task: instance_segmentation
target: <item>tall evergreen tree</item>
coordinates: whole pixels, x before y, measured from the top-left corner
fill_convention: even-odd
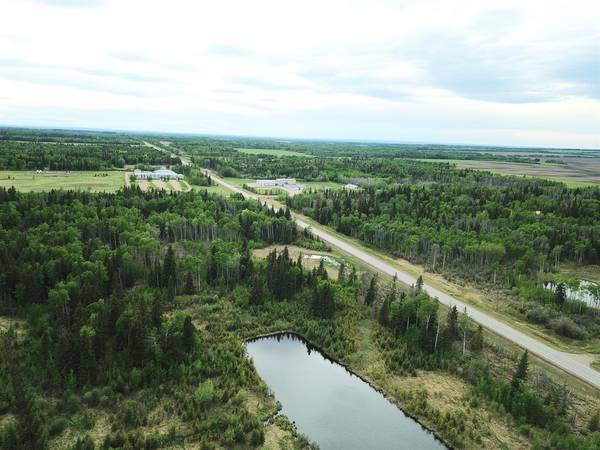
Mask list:
[[[196,335],[196,329],[192,322],[191,316],[186,316],[184,320],[183,327],[183,335],[182,337],[184,349],[188,354],[193,348],[195,343]]]
[[[342,285],[345,283],[346,275],[345,270],[346,272],[346,265],[344,261],[343,260],[340,264],[340,266],[338,272],[338,282],[341,286]]]
[[[558,307],[562,309],[566,301],[567,297],[566,291],[566,287],[564,283],[559,283],[556,287],[554,298],[556,303]]]
[[[476,353],[479,353],[483,348],[484,342],[483,333],[483,329],[482,325],[479,325],[471,341],[471,350]]]
[[[174,252],[172,246],[169,246],[166,254],[164,260],[162,270],[162,287],[168,287],[170,282],[172,282],[173,286],[176,287],[177,273],[177,266]]]
[[[420,274],[416,281],[415,289],[415,293],[418,294],[422,291],[423,285],[423,278]]]
[[[528,371],[528,352],[529,351],[525,350],[520,359],[512,379],[511,386],[511,392],[515,393],[514,392],[520,389],[522,383],[526,382]]]
[[[372,275],[369,285],[365,298],[365,304],[369,306],[371,306],[375,301],[377,297],[378,288],[377,285],[378,277],[376,273],[373,277]]]

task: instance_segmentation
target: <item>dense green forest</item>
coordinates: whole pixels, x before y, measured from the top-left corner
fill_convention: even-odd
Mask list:
[[[62,142],[51,143],[0,141],[0,169],[9,170],[104,170],[112,168],[121,168],[127,165],[162,165],[181,164],[180,159],[157,149],[140,144],[126,144],[114,143],[106,144],[84,143],[67,144]]]
[[[285,215],[238,198],[226,199],[201,193],[169,195],[163,192],[146,193],[134,188],[111,195],[56,191],[40,194],[20,194],[12,190],[0,190],[0,227],[1,302],[2,314],[28,318],[27,334],[21,337],[15,327],[2,334],[0,366],[0,414],[12,414],[16,417],[3,428],[0,441],[4,449],[46,449],[49,438],[61,435],[66,428],[73,427],[81,436],[94,427],[94,419],[86,410],[97,407],[113,411],[112,431],[104,437],[102,448],[149,448],[189,440],[225,445],[247,442],[255,446],[262,442],[262,421],[232,400],[240,390],[256,383],[256,376],[246,359],[240,342],[212,332],[200,338],[189,316],[165,314],[173,309],[176,296],[214,287],[226,288],[247,279],[250,284],[264,281],[253,272],[248,247],[257,243],[291,243],[296,237],[296,228]],[[146,436],[132,431],[147,424],[147,411],[157,405],[165,395],[181,399],[174,414],[190,426],[161,435]],[[138,391],[147,396],[143,402],[127,400]],[[264,279],[267,289],[274,281]]]
[[[411,159],[422,150],[427,157],[459,159],[464,148],[269,141],[260,139],[165,136],[173,153],[192,158],[191,166],[153,147],[130,144],[152,138],[106,133],[10,129],[0,133],[0,168],[37,170],[39,163],[52,170],[77,170],[155,164],[171,164],[199,189],[188,192],[142,191],[136,186],[110,194],[67,191],[24,193],[0,188],[0,449],[148,449],[192,446],[200,448],[316,448],[285,416],[245,354],[244,340],[264,333],[292,330],[385,390],[389,397],[454,448],[519,446],[540,449],[600,449],[600,417],[595,400],[530,362],[528,353],[515,352],[488,335],[459,310],[443,308],[422,290],[422,278],[413,286],[391,285],[344,261],[334,280],[322,263],[309,271],[301,257],[292,259],[286,246],[328,250],[307,231],[299,232],[291,218],[291,208],[373,246],[428,266],[431,270],[499,289],[512,290],[524,316],[573,339],[599,336],[600,324],[593,308],[567,299],[561,282],[554,292],[543,287],[543,281],[552,280],[562,264],[598,264],[600,260],[600,189],[572,189],[549,181],[500,176]],[[207,193],[214,182],[201,171],[202,166],[232,177],[293,177],[308,181],[356,182],[361,190],[311,190],[287,200],[287,207],[277,210],[259,202]],[[449,408],[427,389],[397,388],[432,373],[465,390],[458,403]],[[300,157],[243,154],[235,148],[287,149],[312,155]],[[263,260],[253,257],[253,250],[274,246]]]
[[[600,303],[600,293],[597,284],[585,288],[591,303],[567,301],[544,286],[545,282],[566,283],[576,291],[580,281],[559,276],[562,261],[578,265],[597,265],[600,261],[600,232],[599,227],[600,189],[594,187],[571,189],[560,183],[541,179],[503,176],[469,169],[458,169],[447,163],[433,163],[400,158],[392,159],[369,155],[339,156],[350,153],[340,150],[331,157],[317,145],[311,158],[243,154],[233,150],[234,146],[214,140],[207,144],[200,140],[184,143],[198,165],[217,171],[221,176],[249,178],[293,177],[304,181],[328,181],[359,184],[363,189],[356,192],[311,190],[288,200],[290,207],[340,231],[390,253],[427,266],[432,271],[509,293],[504,307],[530,322],[539,324],[566,338],[581,339],[600,337],[600,324],[596,306]],[[296,152],[302,148],[291,145]]]
[[[457,145],[419,144],[359,142],[319,141],[269,139],[238,137],[187,137],[174,135],[165,137],[173,142],[176,147],[182,149],[189,154],[206,154],[219,152],[225,154],[234,154],[238,148],[251,149],[262,149],[285,150],[324,157],[403,158],[426,159],[481,160],[530,163],[537,164],[547,153],[554,154],[556,149],[535,149],[535,155],[531,155],[532,149],[526,148],[512,148]],[[512,153],[507,155],[507,149]]]
[[[276,211],[233,195],[230,199],[201,192],[170,194],[161,191],[143,192],[135,188],[107,194],[54,191],[37,194],[20,194],[13,190],[0,190],[2,316],[24,320],[24,326],[12,326],[0,335],[0,415],[4,416],[0,441],[6,449],[41,449],[60,444],[68,448],[156,448],[198,441],[204,447],[260,447],[265,439],[264,410],[250,410],[245,399],[251,393],[269,398],[243,351],[241,338],[279,329],[294,329],[342,361],[357,348],[357,322],[376,315],[377,345],[390,372],[409,377],[418,369],[448,371],[472,385],[472,402],[493,402],[530,429],[531,439],[543,441],[546,448],[592,448],[594,435],[587,438],[571,433],[568,396],[552,381],[539,388],[528,384],[526,361],[497,375],[480,355],[488,347],[481,332],[453,309],[444,320],[437,301],[420,292],[420,285],[409,291],[380,286],[376,278],[359,279],[355,270],[340,269],[339,280],[331,280],[322,264],[310,272],[289,257],[287,250],[271,252],[264,261],[253,261],[250,250],[258,245],[293,243],[311,237],[297,232],[288,211]],[[463,416],[440,415],[421,398],[410,398],[406,406],[458,448],[484,439]],[[155,410],[163,410],[171,424],[164,432],[152,429],[162,423]],[[312,445],[303,437],[292,433],[289,444],[298,448]],[[96,428],[99,420],[107,420],[106,432],[100,436]]]
[[[65,129],[40,129],[18,128],[0,128],[0,141],[40,142],[77,143],[110,144],[131,144],[140,142],[136,137],[130,133],[126,133],[106,131],[102,132],[98,131],[71,130]]]
[[[334,190],[307,193],[288,198],[288,204],[295,209],[338,231],[415,262],[425,264],[432,270],[500,288],[516,289],[521,297],[529,302],[527,313],[531,320],[548,325],[560,334],[574,338],[600,335],[600,323],[594,308],[582,302],[564,300],[542,285],[559,269],[561,262],[574,262],[578,264],[600,264],[600,188],[569,189],[561,184],[481,175],[472,172],[448,171],[444,181],[427,184],[398,184],[379,189],[371,188],[356,191]],[[589,292],[600,304],[600,293],[593,289]]]

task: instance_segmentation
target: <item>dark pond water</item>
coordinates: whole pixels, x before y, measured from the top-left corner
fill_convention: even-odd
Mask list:
[[[336,449],[353,450],[384,449],[399,449],[414,450],[447,448],[430,433],[392,404],[381,394],[342,366],[325,358],[322,354],[294,335],[285,334],[274,337],[260,338],[247,344],[247,350],[259,374],[282,404],[282,413],[297,424],[298,431],[305,434],[323,450]]]

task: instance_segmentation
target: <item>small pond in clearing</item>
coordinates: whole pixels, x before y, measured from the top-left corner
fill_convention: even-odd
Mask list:
[[[592,292],[598,292],[598,284],[587,280],[580,280],[578,288],[574,289],[565,284],[565,289],[566,295],[569,300],[574,300],[584,302],[589,306],[595,308],[600,308],[600,296],[596,295]],[[544,282],[544,287],[553,291],[555,291],[558,283],[552,281]]]
[[[281,334],[276,336],[265,337],[247,342],[247,352],[253,361],[257,371],[282,405],[282,413],[295,423],[299,431],[318,444],[322,450],[344,449],[353,450],[376,449],[380,450],[393,449],[422,450],[447,448],[416,421],[406,415],[371,386],[339,364],[328,359],[308,343],[294,334]]]

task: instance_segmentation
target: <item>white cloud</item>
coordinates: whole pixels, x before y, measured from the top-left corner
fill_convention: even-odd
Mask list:
[[[594,1],[404,1],[312,1],[198,2],[175,0],[168,2],[132,0],[81,1],[73,0],[20,1],[0,0],[4,20],[0,33],[0,113],[5,124],[135,128],[195,132],[420,141],[445,141],[521,145],[600,147],[600,55],[600,6]]]

